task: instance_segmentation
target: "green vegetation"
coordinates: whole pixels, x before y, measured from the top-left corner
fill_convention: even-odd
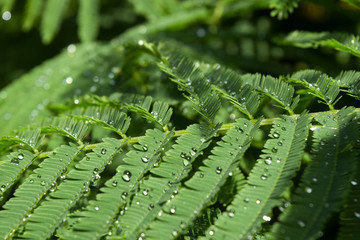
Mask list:
[[[2,52],[0,103],[0,239],[248,239],[360,239],[360,165],[359,161],[360,71],[360,5],[359,0],[327,1],[273,0],[130,0],[126,1],[100,0],[61,1],[55,0],[27,0],[26,4],[13,0],[0,0],[0,41]]]

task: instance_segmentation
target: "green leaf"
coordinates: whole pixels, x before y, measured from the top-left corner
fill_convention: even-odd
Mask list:
[[[280,43],[284,44],[293,45],[297,47],[308,48],[317,48],[318,46],[322,46],[332,48],[336,50],[349,53],[355,56],[360,57],[360,43],[359,36],[351,34],[343,33],[318,32],[295,31],[288,34],[284,39],[280,40]]]
[[[34,173],[27,177],[25,182],[24,182],[18,187],[14,193],[15,197],[12,198],[2,207],[6,210],[0,211],[0,218],[2,223],[0,231],[0,237],[6,239],[12,236],[17,229],[24,223],[32,211],[43,197],[45,197],[49,190],[57,185],[57,180],[61,175],[66,174],[66,168],[75,158],[80,152],[75,144],[70,144],[70,146],[64,145],[59,147],[46,159],[40,163],[39,168],[34,169]],[[30,165],[34,155],[23,151],[16,156],[19,161],[18,168],[25,164]],[[22,154],[22,160],[21,158],[20,154]]]
[[[308,132],[309,119],[307,115],[302,115],[296,119],[284,115],[282,120],[276,120],[270,133],[270,138],[265,144],[263,152],[249,175],[246,186],[236,194],[234,201],[227,207],[227,212],[224,212],[215,223],[215,226],[210,227],[207,236],[222,239],[232,239],[236,238],[245,239],[251,237],[253,232],[259,227],[260,223],[271,220],[271,211],[273,207],[281,205],[281,195],[289,184],[291,179],[299,167],[302,157]]]
[[[250,142],[259,126],[259,121],[254,126],[249,120],[241,119],[232,127],[214,149],[208,159],[204,161],[199,170],[189,181],[185,182],[185,187],[178,190],[179,192],[174,198],[164,204],[163,209],[163,214],[155,221],[150,225],[145,233],[147,237],[164,239],[177,236],[188,226],[190,226],[201,211],[213,203],[219,190],[229,176],[231,176],[243,155],[250,145]],[[182,204],[186,201],[186,205]]]
[[[79,36],[82,42],[90,42],[95,40],[97,36],[99,29],[100,25],[99,12],[99,0],[80,0],[79,5],[78,23],[79,27]]]
[[[332,213],[339,210],[344,198],[348,193],[350,185],[351,175],[349,174],[354,167],[356,159],[355,153],[349,148],[349,144],[353,144],[358,137],[358,132],[353,129],[358,124],[354,120],[353,108],[346,108],[341,110],[337,114],[325,113],[320,113],[315,119],[322,125],[314,130],[314,141],[312,151],[314,154],[312,159],[301,178],[301,182],[294,194],[291,203],[280,216],[278,221],[273,226],[270,233],[266,235],[270,239],[315,239],[320,237],[319,233]]]

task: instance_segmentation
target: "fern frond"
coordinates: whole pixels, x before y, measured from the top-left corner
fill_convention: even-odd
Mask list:
[[[12,10],[14,5],[16,1],[17,0],[2,0],[0,3],[0,7],[2,7],[2,11],[0,12],[10,11]]]
[[[40,163],[39,168],[36,168],[32,174],[18,187],[14,193],[15,197],[12,198],[2,207],[6,210],[0,211],[0,218],[2,223],[2,227],[0,230],[0,238],[5,239],[12,236],[15,232],[24,222],[39,202],[47,193],[50,189],[55,187],[60,176],[65,174],[67,165],[69,165],[76,157],[80,152],[76,145],[70,143],[70,146],[65,145],[61,146],[54,150],[52,154],[42,162]],[[18,166],[20,168],[24,160],[30,164],[34,156],[27,152],[23,151],[17,155],[17,159],[23,158]]]
[[[187,92],[191,96],[186,96],[187,99],[196,105],[198,109],[197,111],[203,116],[212,124],[214,118],[216,114],[220,108],[220,102],[217,93],[212,90],[210,85],[204,75],[202,71],[195,66],[193,62],[185,58],[182,58],[178,55],[176,55],[165,61],[165,58],[161,57],[162,61],[158,64],[160,69],[171,76],[171,80],[178,84],[179,88]]]
[[[90,124],[94,124],[110,130],[118,134],[124,138],[126,138],[125,132],[128,130],[130,123],[130,118],[126,116],[126,114],[115,109],[107,108],[94,107],[90,107],[85,109],[76,109],[69,114],[78,119],[80,119]]]
[[[69,1],[70,0],[64,0],[60,1],[56,0],[47,0],[43,16],[41,22],[41,33],[43,42],[47,44],[51,42],[57,32],[59,31],[62,19],[66,9],[68,7]]]
[[[271,16],[277,16],[277,17],[279,20],[288,18],[288,14],[293,12],[296,7],[297,9],[299,1],[301,0],[271,0],[269,4],[269,7],[273,9],[271,12]]]
[[[310,120],[307,115],[302,115],[296,119],[284,115],[283,120],[276,120],[270,133],[271,138],[265,144],[263,152],[250,174],[247,181],[247,185],[236,195],[234,201],[227,208],[227,212],[223,213],[215,223],[215,226],[211,227],[207,234],[208,237],[216,237],[220,239],[234,239],[236,238],[245,239],[252,235],[263,221],[270,221],[272,208],[281,204],[281,195],[289,184],[291,179],[300,165],[306,140],[308,133],[308,127]]]
[[[274,78],[270,76],[263,76],[259,74],[246,74],[241,78],[244,82],[249,84],[258,91],[262,94],[269,97],[280,105],[277,105],[290,113],[290,114],[294,114],[293,110],[297,105],[299,98],[297,97],[294,98],[294,87],[289,84],[285,82],[281,79]]]
[[[18,150],[17,152],[13,152],[8,155],[6,160],[0,162],[0,185],[1,189],[0,194],[0,201],[1,201],[5,191],[11,187],[20,177],[23,173],[32,163],[35,159],[36,155],[26,150]]]
[[[355,161],[351,163],[353,172],[350,179],[350,191],[345,202],[344,203],[342,208],[340,211],[340,228],[337,237],[338,240],[345,239],[356,239],[360,238],[360,229],[356,226],[360,226],[360,207],[358,203],[360,195],[360,186],[359,182],[360,178],[360,165],[359,161]],[[358,152],[355,153],[355,160],[357,160],[359,156],[359,150],[356,148],[353,149]]]
[[[99,19],[99,0],[80,0],[79,5],[78,23],[79,27],[78,34],[82,42],[90,42],[94,40],[95,40],[99,30],[99,24],[100,26]]]
[[[335,49],[339,51],[346,52],[358,57],[360,57],[360,43],[359,36],[353,35],[354,34],[340,33],[318,32],[295,31],[288,34],[284,39],[280,40],[280,43],[292,45],[297,47],[308,48],[313,47],[311,48],[316,48],[319,46],[327,47]]]
[[[2,155],[9,150],[19,145],[27,148],[33,151],[34,152],[36,152],[36,147],[39,141],[40,131],[39,129],[35,129],[31,130],[28,130],[18,131],[16,135],[14,136],[5,136],[1,138],[0,139],[0,156]]]
[[[242,119],[235,123],[233,127],[227,133],[223,138],[223,142],[218,142],[218,146],[212,150],[212,154],[208,159],[203,162],[204,166],[201,166],[200,169],[189,181],[185,182],[185,187],[178,190],[179,192],[174,198],[167,202],[163,207],[163,214],[147,228],[150,230],[145,231],[146,236],[153,238],[159,238],[163,239],[170,238],[171,236],[175,237],[188,226],[192,224],[194,220],[202,210],[213,202],[220,188],[228,177],[232,175],[232,172],[238,164],[243,155],[250,145],[250,142],[259,126],[259,121],[254,125],[248,120]],[[187,206],[184,206],[183,202],[187,202]]]
[[[54,118],[49,118],[44,120],[40,125],[41,133],[44,134],[53,134],[62,135],[71,139],[75,141],[76,142],[80,143],[84,137],[86,133],[88,128],[86,124],[83,122],[70,117],[58,117]]]
[[[333,110],[335,105],[338,100],[337,97],[340,91],[338,84],[331,78],[325,74],[320,73],[319,71],[311,70],[303,70],[295,73],[290,76],[290,81],[300,84],[310,90],[308,93],[312,94],[318,98],[324,103],[329,106],[330,109]]]
[[[57,190],[50,194],[50,195],[46,200],[42,202],[40,206],[36,208],[26,224],[22,237],[26,239],[42,239],[50,237],[63,220],[63,218],[88,189],[90,183],[100,178],[99,174],[103,171],[105,167],[121,149],[126,140],[122,141],[110,138],[105,138],[103,143],[98,144],[92,152],[87,154],[67,175],[65,180],[59,184]]]
[[[357,130],[357,124],[354,120],[353,108],[341,109],[337,114],[329,114],[321,113],[315,118],[322,126],[318,128],[314,131],[314,141],[312,151],[314,153],[313,160],[306,169],[301,179],[301,183],[296,190],[291,204],[280,216],[278,222],[275,223],[267,237],[270,239],[314,239],[318,237],[318,233],[323,227],[330,214],[339,209],[349,189],[350,173],[355,164],[356,156],[354,152],[350,151],[349,144],[352,145],[358,137],[358,131],[354,131],[354,126]]]
[[[360,1],[358,0],[341,0],[349,4],[358,8],[360,8]]]
[[[130,202],[132,197],[141,185],[141,181],[147,172],[157,164],[164,148],[169,142],[173,132],[166,135],[157,129],[153,130],[149,129],[144,137],[140,138],[139,144],[135,146],[135,150],[131,150],[123,160],[125,164],[121,165],[117,168],[117,174],[105,183],[105,187],[101,189],[102,193],[98,195],[96,201],[90,201],[86,211],[78,213],[76,216],[80,220],[74,224],[71,230],[64,233],[61,237],[63,239],[73,239],[74,237],[78,239],[97,239],[102,235],[108,232],[118,216],[120,211],[124,206],[126,202]]]
[[[349,70],[351,71],[343,71],[335,78],[338,82],[339,85],[344,87],[347,88],[347,92],[352,96],[357,97],[355,98],[360,99],[360,72]]]
[[[44,1],[45,0],[27,0],[25,7],[25,14],[23,22],[23,30],[28,31],[32,28],[36,19],[40,16],[42,7],[43,7]]]
[[[126,236],[130,239],[133,239],[146,229],[151,222],[158,216],[163,214],[161,207],[171,196],[176,194],[181,181],[188,175],[192,167],[192,163],[201,155],[203,150],[207,148],[211,139],[215,134],[219,126],[214,129],[211,129],[204,125],[196,125],[188,126],[186,133],[177,139],[175,144],[172,149],[166,152],[166,156],[157,162],[154,168],[152,168],[150,176],[143,181],[139,193],[133,197],[126,208],[120,214],[116,228],[121,227],[122,231],[116,233],[122,236]]]

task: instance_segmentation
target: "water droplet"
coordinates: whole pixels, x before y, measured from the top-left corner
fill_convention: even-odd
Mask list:
[[[105,155],[106,153],[106,149],[102,149],[101,152],[102,155]]]
[[[199,175],[201,179],[202,178],[204,177],[204,173],[200,173]]]
[[[286,131],[286,128],[284,127],[280,128],[284,131]]]
[[[215,171],[218,175],[219,174],[222,172],[222,168],[221,167],[217,167]]]
[[[271,157],[267,157],[264,161],[265,164],[270,165],[272,164],[272,158]]]
[[[273,147],[271,151],[273,153],[277,153],[278,149],[275,147]]]
[[[144,152],[148,151],[148,147],[147,146],[143,146],[142,148]]]
[[[181,229],[185,229],[187,225],[184,221],[181,221],[180,226]]]
[[[45,186],[45,181],[44,180],[40,182],[41,187],[42,186]]]
[[[149,210],[154,208],[154,204],[149,204]]]
[[[147,163],[149,162],[149,158],[147,157],[143,157],[141,158],[142,162]]]
[[[305,187],[305,191],[310,194],[311,192],[312,194],[312,188],[308,187]]]
[[[30,179],[29,183],[30,181],[30,184],[34,183],[34,179]]]
[[[180,156],[181,158],[185,158],[186,156],[187,155],[183,152],[181,152]]]
[[[228,211],[228,216],[230,217],[234,217],[235,215],[235,211],[236,210],[232,209]]]
[[[274,131],[272,135],[274,139],[275,138],[276,139],[280,137],[280,134],[276,131]]]
[[[358,212],[354,212],[355,217],[360,218],[360,213]]]
[[[358,182],[354,180],[353,181],[352,179],[351,184],[354,186],[358,185]]]
[[[127,171],[124,171],[122,177],[123,180],[127,182],[129,182],[131,179],[131,172]]]
[[[265,174],[263,174],[263,176],[262,174],[260,178],[263,180],[265,180],[269,177]]]
[[[317,178],[313,177],[315,178],[312,178],[313,183],[314,182],[317,182],[318,181]]]
[[[282,146],[284,144],[281,142],[276,143],[279,145],[277,146]]]
[[[174,206],[173,205],[170,209],[170,213],[173,214],[175,214],[176,210],[176,207]]]
[[[112,184],[113,187],[116,187],[118,183],[117,181],[113,181]]]
[[[271,221],[271,217],[265,215],[262,217],[264,221]]]
[[[122,199],[126,199],[126,198],[128,194],[127,192],[123,192],[121,197]]]
[[[144,189],[142,193],[144,196],[147,196],[149,192],[149,189]]]
[[[209,233],[209,235],[212,235],[210,236],[214,235],[214,231],[212,230],[210,230]]]
[[[12,17],[11,12],[7,11],[5,11],[4,13],[3,11],[2,18],[4,21],[9,21],[11,18]]]
[[[192,156],[196,155],[197,149],[196,148],[192,148],[190,152],[189,152],[191,156]]]
[[[250,202],[249,201],[249,198],[245,198],[244,201],[246,203]]]
[[[304,221],[302,220],[298,220],[297,222],[300,227],[304,228],[306,225]]]
[[[178,235],[178,232],[175,228],[172,232],[172,236],[174,236],[174,237]]]
[[[18,154],[18,159],[21,160],[25,159],[24,158],[24,155],[21,153]]]
[[[96,205],[94,208],[97,212],[99,210],[99,206]]]
[[[243,129],[239,127],[238,130],[239,133],[243,134],[244,133]]]
[[[256,202],[256,204],[260,204],[261,202],[261,200],[257,199]]]
[[[14,158],[11,160],[11,164],[18,165],[19,164],[19,160],[17,158]]]
[[[281,161],[281,159],[279,158],[275,161],[278,163],[282,162]]]

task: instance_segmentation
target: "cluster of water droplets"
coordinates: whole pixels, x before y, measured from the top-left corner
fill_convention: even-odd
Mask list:
[[[21,153],[20,152],[17,156],[17,157],[12,158],[10,161],[10,163],[15,165],[19,165],[20,162],[22,162],[20,161],[24,159],[24,155]]]

